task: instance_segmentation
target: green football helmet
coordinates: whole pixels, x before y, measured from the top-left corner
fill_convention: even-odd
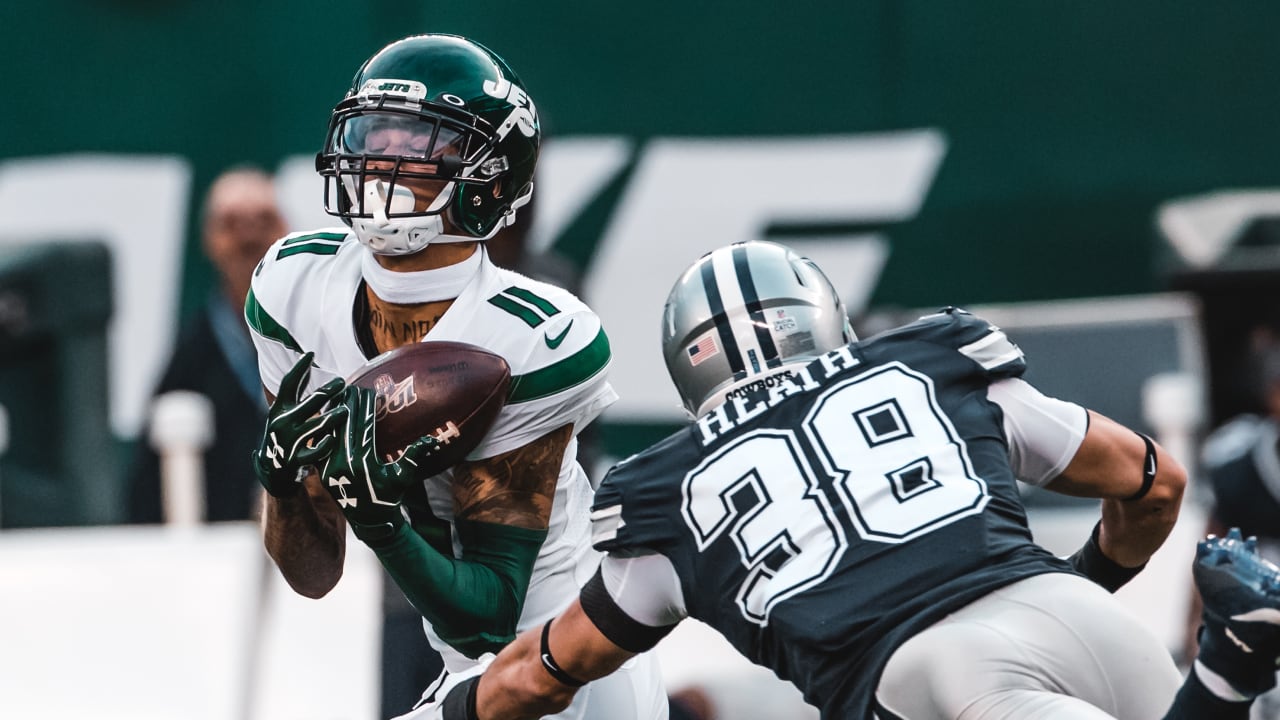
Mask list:
[[[514,221],[516,210],[530,201],[541,136],[537,112],[521,81],[498,55],[468,39],[454,35],[429,34],[408,37],[386,46],[366,61],[356,74],[347,95],[333,110],[323,151],[316,156],[317,171],[325,179],[325,209],[353,228],[358,239],[376,253],[398,255],[414,253],[431,243],[486,240]]]

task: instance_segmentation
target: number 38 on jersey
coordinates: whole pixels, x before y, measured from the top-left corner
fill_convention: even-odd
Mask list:
[[[850,544],[850,530],[864,541],[895,544],[905,542],[983,510],[989,498],[986,484],[975,472],[964,442],[938,403],[932,380],[900,363],[891,361],[823,389],[795,428],[759,428],[732,439],[686,474],[683,483],[683,517],[702,552],[718,541],[732,541],[747,572],[735,599],[746,619],[764,625],[773,605],[822,582],[829,576]]]

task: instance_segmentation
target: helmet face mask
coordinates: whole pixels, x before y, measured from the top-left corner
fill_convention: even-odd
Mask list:
[[[683,273],[669,294],[663,316],[662,339],[664,359],[686,411],[695,418],[741,389],[788,371],[788,367],[808,361],[856,339],[844,307],[828,278],[810,260],[777,243],[754,241],[725,246],[703,256]]]
[[[536,110],[519,81],[501,59],[475,42],[451,35],[420,35],[394,42],[370,58],[356,75],[349,93],[333,110],[323,151],[317,155],[317,171],[325,180],[325,210],[353,227],[359,240],[379,254],[406,254],[419,251],[429,243],[487,240],[514,219],[515,211],[529,202],[541,135]]]

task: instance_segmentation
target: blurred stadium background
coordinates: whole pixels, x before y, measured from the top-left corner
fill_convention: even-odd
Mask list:
[[[1277,136],[1280,5],[1263,2],[928,3],[911,0],[788,4],[430,2],[54,0],[0,6],[0,41],[6,85],[0,125],[0,257],[0,440],[0,717],[259,718],[374,718],[380,567],[358,551],[337,593],[317,603],[293,597],[276,582],[250,523],[191,528],[126,528],[123,467],[181,319],[190,314],[213,282],[196,235],[199,200],[216,174],[234,163],[252,162],[274,172],[293,229],[327,225],[312,162],[332,108],[362,60],[386,42],[414,32],[457,32],[492,47],[518,70],[536,101],[547,133],[531,245],[568,257],[583,277],[582,293],[603,317],[615,350],[614,383],[623,399],[600,422],[605,460],[624,456],[671,430],[680,418],[655,342],[661,301],[679,269],[712,246],[763,237],[794,245],[824,264],[866,332],[941,305],[969,306],[1001,324],[1030,355],[1030,380],[1161,438],[1193,469],[1204,432],[1237,413],[1260,410],[1242,381],[1250,332],[1280,319],[1280,140]],[[1203,521],[1194,488],[1178,532],[1145,575],[1120,594],[1176,648],[1181,641],[1188,558]],[[1032,496],[1033,528],[1047,546],[1069,553],[1087,533],[1094,507]],[[712,684],[742,668],[693,629],[669,664],[670,681]]]

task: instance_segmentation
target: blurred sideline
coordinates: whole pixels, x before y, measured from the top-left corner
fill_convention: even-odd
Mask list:
[[[294,594],[263,554],[258,526],[245,522],[190,527],[129,527],[13,530],[0,534],[0,597],[5,597],[5,612],[0,614],[0,717],[44,719],[92,717],[104,720],[371,720],[377,717],[382,570],[372,554],[350,537],[345,575],[331,595],[315,602]],[[738,656],[719,635],[695,621],[686,621],[658,647],[669,691],[695,685],[706,690],[724,718],[809,717],[795,689]],[[1143,574],[1116,595],[1173,650],[1180,644],[1194,544],[1205,524],[1200,506],[1189,501],[1173,535]],[[1075,551],[1097,518],[1095,510],[1071,508],[1034,510],[1031,517],[1035,538],[1060,555]]]
[[[166,505],[170,526],[19,530],[0,532],[0,596],[7,598],[0,629],[7,652],[0,654],[0,717],[189,718],[193,720],[368,720],[377,718],[382,569],[368,549],[349,537],[347,569],[336,590],[321,601],[306,600],[287,587],[263,552],[259,528],[253,523],[201,524],[192,484],[201,482],[199,463],[175,462],[165,487],[169,498],[189,498]],[[1065,338],[1090,337],[1089,347],[1121,352],[1112,343],[1140,343],[1164,365],[1147,367],[1130,360],[1091,380],[1119,406],[1100,408],[1123,422],[1151,427],[1161,442],[1191,469],[1202,413],[1193,309],[1177,296],[982,308],[1028,345],[1031,354]],[[741,658],[716,632],[689,620],[657,647],[669,692],[697,686],[708,695],[721,718],[817,718],[794,688]],[[1177,528],[1145,572],[1117,595],[1173,651],[1181,646],[1192,555],[1206,519],[1193,480]],[[1057,554],[1068,555],[1081,545],[1098,516],[1095,503],[1065,503],[1028,491],[1028,512],[1036,539]],[[1039,382],[1049,390],[1068,380],[1048,361]],[[172,427],[174,437],[189,440],[199,434]],[[190,443],[178,443],[176,454],[191,453]],[[201,413],[185,413],[188,422],[198,423]],[[1133,392],[1119,397],[1116,386]]]
[[[336,589],[321,601],[307,600],[287,587],[264,552],[257,524],[236,522],[186,528],[153,526],[13,530],[0,534],[0,597],[4,597],[5,612],[0,614],[0,718],[90,718],[132,720],[367,720],[377,716],[382,569],[373,554],[349,537],[346,573]]]
[[[199,720],[370,720],[378,715],[382,568],[361,543],[349,541],[346,575],[329,597],[315,602],[292,593],[263,553],[259,527],[251,523],[200,524],[201,510],[179,502],[168,511],[176,526],[28,530],[9,528],[0,533],[0,700],[0,718],[177,718]],[[1174,651],[1181,646],[1194,544],[1205,526],[1194,456],[1205,425],[1206,339],[1201,336],[1204,309],[1186,294],[1164,294],[970,308],[1006,329],[1032,359],[1030,379],[1045,392],[1095,408],[1130,426],[1149,430],[1193,471],[1179,526],[1145,572],[1117,596]],[[0,209],[33,206],[65,184],[65,177],[112,177],[97,203],[70,207],[67,213],[11,224],[0,236],[0,245],[56,234],[99,237],[112,249],[115,274],[111,339],[111,426],[120,438],[135,435],[146,409],[144,399],[171,340],[181,266],[179,253],[190,168],[179,158],[74,156],[0,164]],[[659,647],[669,691],[695,685],[708,692],[723,718],[816,717],[792,688],[738,656],[717,633],[688,620]],[[531,244],[542,247],[572,220],[594,188],[616,175],[630,148],[610,138],[557,143],[543,166],[551,176]],[[1280,210],[1280,193],[1169,207],[1158,216],[1161,228],[1188,262],[1202,266],[1220,259],[1246,217]],[[1028,492],[1030,522],[1037,540],[1059,555],[1073,553],[1098,517],[1095,505],[1059,501]],[[334,224],[314,207],[316,179],[307,158],[283,164],[276,177],[293,228]],[[644,377],[621,369],[618,389],[634,408],[613,419],[666,419],[676,408],[658,393],[635,392]],[[842,265],[879,271],[885,250],[864,242],[858,251],[844,238],[828,245],[849,256]],[[931,176],[940,149],[928,133],[904,133],[896,139],[921,150],[916,174]],[[141,186],[151,208],[125,224],[104,221],[118,202],[137,196]],[[631,298],[607,320],[616,328],[648,327],[628,314],[647,307]],[[625,363],[655,370],[639,350],[625,353]],[[881,319],[886,325],[914,318],[914,311]],[[177,484],[178,497],[199,496],[190,485]],[[121,162],[130,169],[129,182],[119,182]],[[198,451],[199,437],[189,436],[189,452]],[[559,178],[578,178],[582,187],[568,186]],[[193,471],[189,457],[174,462]]]

